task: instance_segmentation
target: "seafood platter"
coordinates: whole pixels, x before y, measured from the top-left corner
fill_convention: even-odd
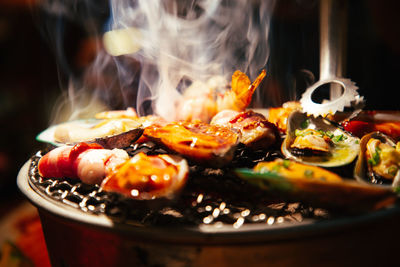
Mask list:
[[[52,264],[56,266],[72,266],[85,261],[80,255],[94,245],[107,249],[107,253],[98,251],[96,266],[111,264],[116,265],[121,253],[132,254],[125,262],[139,266],[155,266],[165,261],[188,267],[188,261],[199,267],[202,261],[221,259],[223,253],[230,254],[231,263],[249,262],[256,266],[254,254],[268,258],[267,243],[297,238],[303,238],[372,221],[378,218],[398,213],[398,191],[400,179],[400,117],[394,112],[360,111],[350,118],[344,113],[331,113],[324,116],[314,116],[303,111],[301,102],[295,101],[260,112],[248,108],[254,92],[267,74],[263,70],[252,83],[245,73],[236,70],[229,85],[200,97],[188,91],[179,105],[179,116],[173,121],[167,121],[156,115],[138,116],[133,108],[98,112],[93,119],[64,122],[46,129],[36,138],[45,145],[21,169],[18,179],[19,188],[39,209]],[[70,242],[74,242],[78,248],[70,248]]]

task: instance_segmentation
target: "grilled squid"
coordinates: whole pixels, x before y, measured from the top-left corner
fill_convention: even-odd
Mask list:
[[[279,138],[279,133],[277,127],[273,124],[267,121],[265,117],[261,114],[253,111],[239,112],[231,110],[224,110],[215,115],[211,121],[211,124],[214,125],[226,126],[240,133],[239,141],[248,147],[255,149],[265,149],[276,143]]]
[[[43,177],[48,178],[62,178],[66,177],[71,178],[78,178],[83,182],[89,184],[100,184],[103,179],[113,170],[119,165],[125,162],[129,157],[126,151],[119,149],[103,149],[103,147],[97,144],[92,144],[80,143],[73,146],[68,146],[68,145],[55,148],[43,156],[38,163],[39,174]]]

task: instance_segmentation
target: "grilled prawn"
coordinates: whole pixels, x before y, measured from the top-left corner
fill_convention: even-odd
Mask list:
[[[181,101],[178,105],[177,119],[189,121],[196,120],[200,120],[203,122],[209,122],[214,115],[223,110],[229,109],[241,112],[245,110],[249,105],[251,101],[254,92],[266,75],[265,69],[262,71],[252,84],[247,75],[237,69],[232,76],[231,89],[227,90],[220,85],[224,83],[216,78],[209,80],[208,83],[194,82],[186,91]]]

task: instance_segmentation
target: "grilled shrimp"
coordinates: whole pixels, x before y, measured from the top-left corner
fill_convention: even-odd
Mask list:
[[[231,90],[225,92],[217,96],[217,113],[223,110],[228,109],[239,111],[244,111],[249,105],[252,99],[252,96],[255,90],[259,85],[266,75],[266,71],[264,69],[252,84],[250,80],[247,75],[242,72],[238,70],[232,75]]]
[[[177,119],[189,121],[200,120],[207,123],[220,111],[228,109],[241,112],[249,106],[254,92],[266,75],[265,69],[262,71],[252,84],[250,80],[246,74],[238,70],[232,75],[231,90],[226,90],[225,88],[220,92],[223,82],[215,78],[215,77],[206,83],[198,82],[194,82],[187,90],[178,106]]]

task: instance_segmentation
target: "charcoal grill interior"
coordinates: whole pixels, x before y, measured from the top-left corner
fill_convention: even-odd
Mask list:
[[[231,170],[235,167],[253,167],[258,161],[274,159],[281,156],[277,148],[269,152],[250,152],[241,146],[237,151],[234,159],[231,165],[223,169],[211,169],[195,165],[190,165],[190,178],[183,191],[177,198],[171,201],[166,200],[144,201],[132,200],[118,194],[104,191],[97,185],[88,185],[73,179],[45,179],[38,174],[37,163],[46,150],[40,151],[32,157],[30,169],[29,183],[37,192],[58,202],[62,205],[72,207],[84,213],[105,215],[116,222],[138,226],[166,226],[170,227],[181,226],[194,226],[199,227],[203,225],[212,226],[216,229],[228,226],[233,229],[238,229],[245,225],[254,224],[265,225],[265,227],[291,225],[307,222],[314,222],[326,220],[340,215],[324,209],[312,207],[303,203],[285,201],[276,197],[268,196],[263,192],[231,174]],[[132,156],[139,152],[150,154],[166,153],[153,143],[145,143],[139,145],[135,144],[125,149]]]

